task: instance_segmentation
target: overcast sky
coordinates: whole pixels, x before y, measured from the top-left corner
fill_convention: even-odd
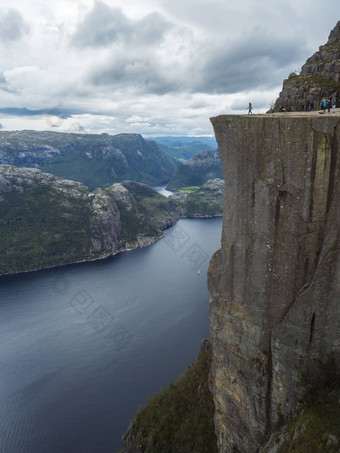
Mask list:
[[[170,135],[212,135],[212,129],[208,117],[223,113],[246,113],[248,102],[252,101],[254,112],[265,112],[276,98],[282,86],[282,81],[291,72],[299,69],[308,57],[327,41],[330,32],[340,18],[339,0],[179,0],[44,0],[0,0],[0,128],[4,130],[29,129],[113,134],[125,132],[141,133],[145,136]]]

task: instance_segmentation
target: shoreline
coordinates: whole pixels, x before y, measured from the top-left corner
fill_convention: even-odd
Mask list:
[[[180,218],[174,223],[163,230],[161,235],[153,237],[142,237],[131,243],[130,243],[128,247],[122,248],[112,253],[106,254],[95,258],[76,261],[68,263],[54,265],[52,266],[37,268],[32,269],[23,271],[0,274],[0,278],[27,274],[42,271],[60,268],[84,263],[90,263],[107,259],[115,256],[119,254],[136,250],[140,248],[144,248],[152,245],[158,241],[166,236],[165,231],[177,224],[179,220],[186,219],[191,219],[195,220],[204,219],[215,219],[223,216],[217,215],[216,216],[182,217]]]

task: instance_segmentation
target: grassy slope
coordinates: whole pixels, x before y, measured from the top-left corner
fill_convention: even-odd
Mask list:
[[[201,186],[205,183],[210,179],[218,178],[223,179],[224,177],[221,162],[219,161],[212,161],[208,158],[206,166],[201,164],[204,163],[204,159],[197,161],[197,165],[192,165],[184,164],[179,166],[167,186],[167,189],[175,191],[179,189],[184,187],[195,186]]]
[[[153,395],[148,399],[149,405],[145,408],[141,409],[131,424],[124,436],[125,440],[129,438],[136,439],[140,450],[144,453],[217,453],[217,446],[213,422],[214,407],[212,397],[208,387],[208,376],[210,368],[212,349],[200,353],[197,359],[183,374],[176,383],[163,388],[160,393]]]
[[[340,371],[333,357],[329,357],[326,362],[319,367],[306,371],[303,375],[301,380],[302,384],[307,390],[299,410],[299,414],[294,417],[292,416],[288,417],[283,426],[272,434],[270,443],[270,447],[276,446],[276,453],[336,453],[340,452]],[[338,440],[338,444],[334,445],[329,439],[330,434]],[[270,451],[268,445],[260,452],[264,453]]]
[[[214,191],[204,185],[196,191],[191,192],[186,199],[187,215],[189,217],[206,217],[223,216],[224,195],[224,191],[223,193],[218,190]]]
[[[287,423],[287,429],[289,437],[282,444],[279,451],[281,453],[304,453],[308,452],[319,453],[335,453],[340,451],[340,443],[336,446],[327,443],[330,434],[340,440],[340,409],[339,405],[340,395],[340,385],[331,390],[328,395],[325,395],[313,404],[305,406],[302,414],[297,417],[289,419]]]
[[[0,204],[0,216],[1,220],[0,231],[0,274],[5,273],[54,266],[60,264],[65,264],[86,259],[88,250],[90,246],[90,210],[86,196],[73,200],[68,196],[56,191],[50,186],[35,186],[26,190],[24,195],[13,190]],[[83,189],[85,195],[86,189]]]

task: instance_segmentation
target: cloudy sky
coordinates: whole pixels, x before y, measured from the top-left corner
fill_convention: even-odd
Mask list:
[[[340,18],[339,0],[186,0],[29,0],[0,0],[0,128],[4,130],[29,129],[95,133],[108,133],[137,132],[146,136],[169,135],[212,135],[209,117],[223,113],[245,113],[249,101],[253,102],[254,112],[265,112],[280,91],[283,79],[291,72],[300,68],[307,58],[326,42],[330,31]]]

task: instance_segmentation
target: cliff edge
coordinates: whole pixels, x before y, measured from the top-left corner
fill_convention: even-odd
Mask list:
[[[262,116],[220,116],[212,119],[224,170],[226,191],[221,249],[214,255],[209,268],[208,283],[211,296],[210,307],[210,324],[213,353],[210,382],[215,404],[215,426],[219,453],[235,451],[256,452],[276,422],[294,410],[304,391],[300,376],[307,371],[311,373],[332,353],[339,365],[340,357],[340,120],[338,115],[321,116],[275,115]]]

